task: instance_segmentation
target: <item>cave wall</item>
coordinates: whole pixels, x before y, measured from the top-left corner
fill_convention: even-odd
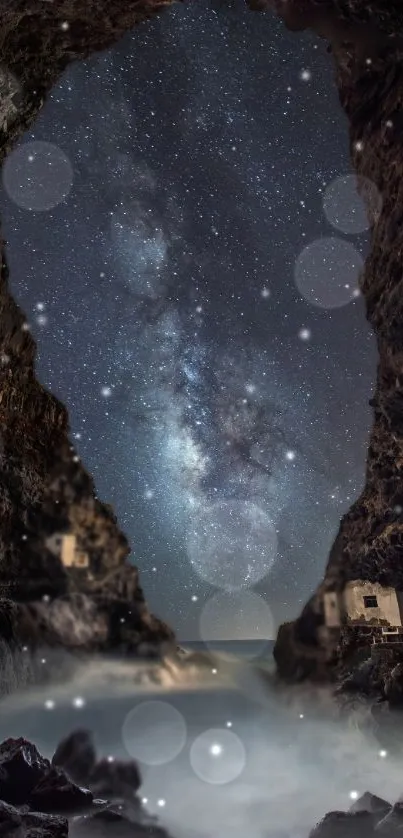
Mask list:
[[[343,518],[331,551],[324,578],[296,621],[280,627],[275,652],[278,669],[285,677],[299,680],[304,677],[332,678],[336,660],[323,629],[323,591],[335,588],[342,589],[347,581],[358,578],[403,590],[403,281],[402,264],[403,242],[403,4],[397,0],[333,0],[275,0],[258,6],[272,7],[284,20],[287,27],[294,30],[311,28],[328,42],[335,66],[335,77],[341,104],[349,120],[351,159],[357,174],[372,181],[382,197],[382,210],[375,218],[367,208],[371,223],[371,248],[360,282],[360,287],[365,300],[367,317],[375,333],[379,355],[375,393],[370,400],[374,418],[369,442],[364,490]]]
[[[106,578],[104,596],[129,597],[138,604],[136,620],[143,624],[145,634],[163,640],[172,635],[165,625],[148,614],[136,571],[132,571],[129,581],[126,562],[130,549],[110,507],[97,499],[92,479],[83,467],[70,441],[68,415],[64,406],[38,382],[35,373],[35,345],[26,318],[9,292],[6,242],[0,238],[0,596],[18,604],[67,594],[72,585],[61,563],[45,546],[46,537],[56,531],[72,528],[77,535],[80,547],[89,554],[95,583],[99,585]],[[0,163],[34,121],[48,94],[69,63],[109,47],[126,32],[169,5],[171,0],[59,0],[0,0]],[[10,605],[4,601],[0,608],[1,616],[10,614]],[[18,614],[25,618],[22,605]],[[110,584],[114,572],[115,585]]]

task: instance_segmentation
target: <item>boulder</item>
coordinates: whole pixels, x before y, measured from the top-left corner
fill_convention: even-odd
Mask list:
[[[88,789],[82,788],[71,781],[61,769],[51,766],[38,783],[30,793],[26,801],[30,808],[39,812],[76,812],[83,808],[87,808],[93,801],[93,794]]]
[[[59,744],[52,758],[52,765],[63,769],[70,778],[78,784],[87,783],[96,763],[96,752],[92,737],[89,731],[79,729],[62,740]]]
[[[326,814],[322,821],[316,826],[310,834],[309,838],[373,838],[375,831],[376,820],[372,814],[366,811],[359,811],[354,813],[348,812],[335,811]]]
[[[358,812],[367,812],[378,817],[380,819],[383,817],[392,809],[392,805],[383,799],[367,791],[357,800],[353,803],[349,810],[350,813],[354,814]]]
[[[13,806],[0,801],[0,835],[8,838],[68,838],[68,824],[67,819],[51,815],[20,811]]]
[[[36,747],[24,738],[14,739],[10,738],[0,743],[0,800],[16,805],[23,804],[40,781],[50,769],[50,762],[40,755]]]

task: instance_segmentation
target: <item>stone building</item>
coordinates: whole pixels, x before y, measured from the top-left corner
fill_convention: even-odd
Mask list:
[[[89,558],[86,553],[78,549],[76,535],[69,533],[55,533],[46,540],[46,546],[53,554],[59,557],[66,568],[89,569]]]
[[[360,580],[355,580],[347,583],[342,592],[332,591],[325,592],[323,598],[325,625],[328,630],[337,632],[341,627],[367,629],[373,643],[403,642],[403,593],[391,587],[384,587],[378,583],[373,583]]]

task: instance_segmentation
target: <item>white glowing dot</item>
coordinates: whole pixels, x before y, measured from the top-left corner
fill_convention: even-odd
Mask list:
[[[232,727],[232,723],[231,721],[227,721],[226,726],[227,728],[231,728]]]
[[[67,31],[69,29],[69,25],[68,21],[63,21],[61,25],[61,29],[64,31]]]
[[[393,126],[393,122],[392,120],[388,120],[386,121],[386,125],[388,128],[392,128]]]
[[[45,304],[42,302],[38,302],[36,305],[36,309],[41,312],[44,311],[45,308]]]
[[[372,63],[372,59],[368,57],[366,60],[366,64],[369,65],[373,64]]]
[[[28,651],[28,647],[27,646],[23,646],[22,649],[25,653],[26,652]]]
[[[295,460],[295,452],[291,450],[287,451],[285,456],[288,461],[292,461]]]
[[[38,315],[36,319],[38,325],[43,326],[44,326],[48,323],[48,319],[46,315]]]
[[[270,297],[270,291],[268,288],[264,287],[261,292],[261,294],[262,298],[266,299]]]
[[[47,710],[53,710],[55,707],[55,702],[52,700],[46,700],[44,705]]]
[[[157,572],[157,568],[155,567],[153,567],[152,570],[153,572]]]
[[[50,599],[49,595],[44,595],[42,599],[44,603],[48,603],[50,600]]]
[[[113,763],[115,758],[114,757],[113,755],[109,755],[107,758],[108,763]]]
[[[357,141],[354,146],[357,151],[361,152],[364,148],[364,143],[361,141]]]
[[[301,328],[298,334],[299,338],[304,341],[308,341],[311,337],[311,331],[307,328]]]
[[[245,388],[247,393],[251,395],[256,392],[256,385],[255,385],[252,383],[248,383]]]
[[[379,751],[379,757],[382,758],[386,758],[388,754],[387,751],[382,749],[382,750]]]
[[[100,272],[100,278],[104,278],[105,277],[105,273],[104,272]]]
[[[79,456],[78,455],[74,455],[73,457],[73,461],[76,462],[80,461],[79,460]]]
[[[222,753],[222,746],[217,743],[215,744],[213,744],[210,749],[210,752],[212,756],[220,756]]]
[[[200,305],[196,307],[196,311],[198,314],[202,313],[203,309],[202,310],[202,305],[201,307]]]
[[[33,162],[34,160],[34,155],[30,154],[28,156],[28,160],[29,162]]]
[[[311,71],[307,69],[303,69],[300,74],[300,76],[301,80],[305,81],[309,81],[312,77],[312,75]]]
[[[299,714],[299,718],[302,719],[304,718],[304,714],[300,713],[302,714]]]
[[[163,799],[159,799],[157,803],[158,806],[160,807],[164,807],[166,805],[166,801]]]
[[[25,331],[29,331],[30,329],[30,325],[26,322],[24,322],[21,327],[22,330]]]
[[[85,706],[85,702],[84,698],[80,697],[77,697],[73,699],[73,706],[78,709],[80,709],[84,707]]]
[[[212,674],[215,674],[213,675],[217,674],[217,669],[215,668],[212,669]]]
[[[109,386],[105,386],[101,388],[101,393],[103,397],[108,397],[111,395],[112,391],[110,387]]]
[[[154,492],[150,489],[146,491],[145,496],[146,499],[152,499],[154,496]]]
[[[192,602],[197,602],[198,600],[198,596],[193,594],[191,598]]]
[[[358,298],[361,294],[361,293],[360,289],[354,289],[352,295],[354,298]]]
[[[354,790],[351,790],[353,791],[350,791],[349,796],[351,800],[357,800],[359,796],[359,795],[358,791]]]
[[[42,664],[46,664],[46,659],[44,658],[42,658],[41,661]]]
[[[142,800],[142,804],[145,805],[148,803],[148,799],[147,797],[143,797]]]

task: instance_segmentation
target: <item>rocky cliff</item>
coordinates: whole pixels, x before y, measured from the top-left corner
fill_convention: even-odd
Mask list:
[[[329,588],[342,589],[347,580],[362,579],[403,589],[403,276],[401,267],[403,247],[403,122],[402,111],[403,89],[403,3],[399,0],[279,0],[268,2],[252,1],[251,5],[260,9],[270,7],[283,18],[286,26],[293,30],[311,28],[328,42],[335,66],[335,78],[342,106],[349,120],[351,157],[357,174],[373,181],[382,197],[382,211],[375,219],[368,204],[369,216],[372,222],[371,249],[360,284],[366,303],[367,317],[376,335],[379,354],[376,389],[371,400],[374,416],[368,451],[365,485],[362,493],[341,521],[339,532],[333,545],[323,581],[296,621],[280,627],[275,652],[279,674],[293,680],[306,677],[331,678],[338,658],[330,654],[321,635],[323,620],[322,593]]]
[[[130,549],[110,508],[97,499],[92,479],[83,467],[69,439],[68,415],[63,405],[40,385],[35,375],[35,345],[26,318],[10,294],[5,242],[0,240],[0,596],[0,639],[56,643],[70,637],[70,645],[89,644],[88,627],[94,626],[93,646],[106,648],[123,646],[135,651],[141,642],[156,645],[172,637],[170,630],[148,612],[135,569],[126,562]],[[32,123],[51,89],[69,63],[110,46],[128,30],[169,4],[170,0],[61,0],[55,3],[44,0],[0,0],[0,162]],[[66,571],[58,557],[47,548],[47,539],[55,532],[74,532],[79,548],[89,556],[92,584],[96,593]],[[51,608],[56,597],[63,597],[63,610]],[[77,601],[77,589],[84,599]]]

